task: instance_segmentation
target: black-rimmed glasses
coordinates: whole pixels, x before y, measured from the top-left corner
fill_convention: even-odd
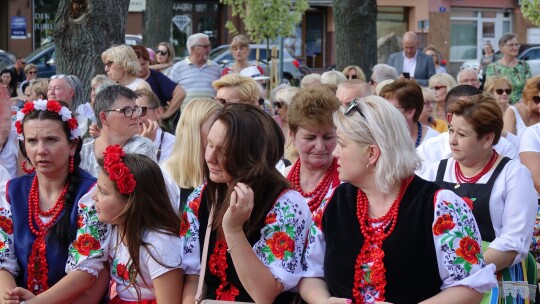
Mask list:
[[[364,114],[360,108],[358,104],[359,99],[357,98],[356,97],[349,105],[349,106],[345,112],[344,115],[349,115],[354,108],[364,119],[366,119],[365,115]]]
[[[146,114],[147,110],[153,110],[158,108],[159,106],[160,105],[156,105],[152,106],[142,106],[140,107],[142,110],[144,114],[140,115],[143,116]]]
[[[115,62],[108,60],[110,61],[106,61],[104,64],[106,67],[110,69],[111,67],[114,63]]]
[[[111,111],[123,113],[124,116],[130,118],[132,118],[134,114],[135,115],[139,117],[142,117],[146,115],[147,107],[133,107],[135,108],[128,107],[124,107],[126,108],[116,109],[112,109],[104,111],[106,112],[111,112]]]

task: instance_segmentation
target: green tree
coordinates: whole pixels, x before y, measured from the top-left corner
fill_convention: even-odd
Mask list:
[[[90,80],[95,74],[104,74],[104,65],[101,59],[101,53],[112,45],[124,43],[125,28],[130,0],[60,0],[55,19],[55,26],[53,35],[56,48],[56,56],[57,74],[72,74],[80,78],[84,88],[82,98],[74,102],[74,108],[89,100],[90,92]]]
[[[168,42],[170,39],[171,33],[170,29],[172,24],[173,10],[172,10],[174,2],[173,0],[146,0],[146,9],[144,15],[143,44],[147,47],[155,48],[160,42]]]
[[[540,0],[524,0],[522,5],[521,6],[521,11],[524,18],[525,18],[534,24],[540,26]]]
[[[349,65],[359,65],[369,79],[371,72],[371,67],[377,63],[377,31],[376,27],[377,13],[377,0],[365,0],[361,1],[355,0],[333,0],[333,7],[335,30],[336,70],[340,71]]]

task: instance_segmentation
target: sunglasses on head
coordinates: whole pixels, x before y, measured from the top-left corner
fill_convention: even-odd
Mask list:
[[[160,54],[160,55],[164,56],[168,54],[168,51],[157,50],[156,53],[156,54]]]
[[[540,96],[533,96],[532,98],[534,103],[537,105],[540,104]]]
[[[353,109],[357,111],[365,120],[366,118],[364,114],[360,108],[359,103],[358,105],[359,98],[356,98],[350,103],[348,108],[347,109],[344,113],[345,116],[349,115],[352,111]]]
[[[510,95],[512,93],[512,89],[496,89],[495,91],[497,95],[503,95],[503,93],[506,93],[506,95]]]

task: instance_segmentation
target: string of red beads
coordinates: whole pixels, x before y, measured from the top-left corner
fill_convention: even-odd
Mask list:
[[[226,242],[223,238],[219,238],[216,242],[214,249],[209,259],[208,266],[210,273],[219,278],[221,282],[215,293],[216,297],[216,300],[234,301],[236,297],[241,293],[232,283],[227,281],[227,277],[226,270],[228,266],[226,258],[227,249],[228,247]]]
[[[475,183],[491,169],[495,163],[498,158],[498,153],[494,150],[493,150],[489,160],[482,170],[476,175],[472,177],[466,177],[462,172],[460,164],[456,161],[455,164],[455,172],[457,181],[459,184],[466,183]]]
[[[395,229],[398,217],[398,212],[400,204],[406,189],[412,178],[403,180],[398,193],[389,209],[382,217],[376,218],[369,218],[369,201],[366,194],[362,190],[358,189],[357,198],[357,217],[360,224],[360,229],[364,239],[363,245],[356,259],[355,268],[353,295],[357,303],[364,303],[364,298],[361,293],[371,286],[378,294],[376,298],[377,301],[384,301],[386,281],[385,275],[386,271],[383,261],[384,257],[384,252],[382,248],[382,242],[392,234]],[[366,281],[366,270],[370,271],[370,280]],[[367,267],[366,264],[373,262],[372,267]],[[386,232],[384,230],[389,227]]]
[[[312,197],[308,202],[308,206],[312,212],[318,208],[326,195],[331,184],[333,180],[334,174],[337,174],[337,160],[334,158],[331,164],[327,170],[325,174],[317,186],[310,192],[304,192],[301,187],[300,182],[300,170],[301,164],[300,160],[297,160],[291,169],[290,181],[292,185],[303,197],[307,198]]]

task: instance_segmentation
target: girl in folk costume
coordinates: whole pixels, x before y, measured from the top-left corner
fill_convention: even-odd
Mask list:
[[[125,154],[119,145],[106,147],[103,159],[98,160],[101,167],[98,178],[97,190],[91,197],[95,200],[99,221],[113,225],[109,245],[109,256],[110,274],[116,285],[116,296],[109,303],[143,303],[147,304],[180,303],[182,298],[183,270],[182,260],[183,240],[179,237],[180,229],[180,219],[170,203],[162,173],[158,165],[147,156],[136,154]]]
[[[11,180],[5,185],[0,185],[0,289],[4,292],[3,297],[4,303],[77,303],[97,303],[105,293],[107,286],[107,274],[103,270],[105,257],[105,241],[109,232],[107,226],[99,222],[90,192],[94,191],[95,179],[79,167],[80,159],[81,140],[76,120],[65,104],[52,100],[37,100],[27,103],[17,115],[16,127],[19,135],[21,152],[24,157],[23,168],[28,174]]]

